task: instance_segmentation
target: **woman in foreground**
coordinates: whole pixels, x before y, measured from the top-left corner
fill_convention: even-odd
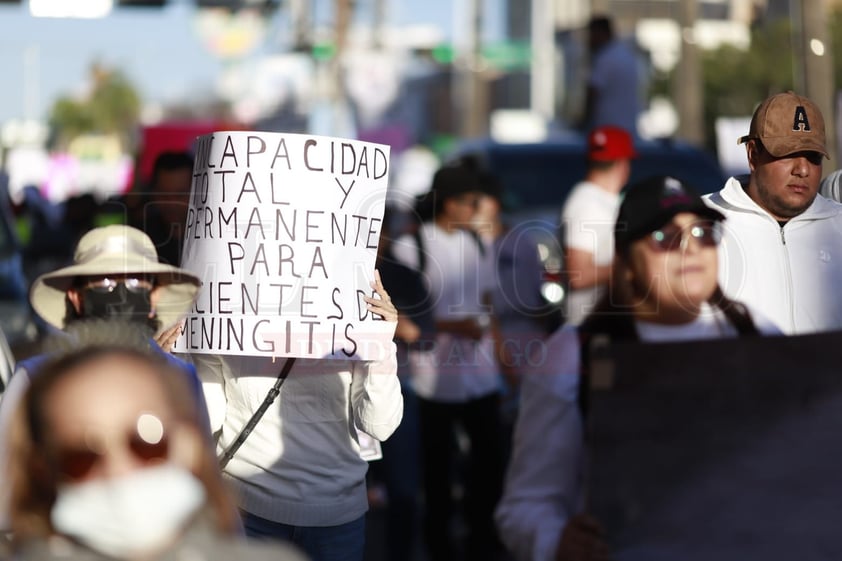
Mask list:
[[[580,381],[584,370],[582,350],[594,335],[606,335],[613,341],[681,341],[780,333],[778,329],[738,303],[726,298],[718,284],[718,248],[724,216],[709,207],[685,185],[673,178],[659,175],[631,186],[625,192],[614,230],[616,253],[609,292],[580,327],[562,327],[548,340],[543,361],[523,379],[521,403],[503,497],[496,510],[496,519],[503,541],[519,561],[571,561],[608,559],[609,553],[597,521],[583,513],[583,424],[580,406]]]
[[[13,554],[15,559],[193,559],[197,560],[262,559],[299,561],[305,558],[285,545],[260,545],[243,543],[236,508],[223,485],[207,436],[196,420],[196,401],[176,371],[161,357],[128,345],[93,345],[74,350],[48,364],[28,389],[14,421],[10,465],[13,493],[11,512]]]

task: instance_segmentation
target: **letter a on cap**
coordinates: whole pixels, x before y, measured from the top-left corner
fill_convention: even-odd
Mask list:
[[[811,129],[806,110],[803,105],[798,105],[795,109],[793,126],[792,130],[795,131],[810,132]]]

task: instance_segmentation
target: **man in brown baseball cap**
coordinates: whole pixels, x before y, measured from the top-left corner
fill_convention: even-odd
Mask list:
[[[788,335],[828,330],[842,329],[842,299],[837,288],[842,280],[842,206],[821,196],[818,192],[822,176],[822,162],[828,156],[823,115],[817,105],[807,98],[789,91],[771,96],[760,104],[752,118],[748,133],[737,141],[745,144],[750,172],[747,176],[731,177],[721,191],[705,197],[707,203],[725,215],[725,237],[720,253],[720,281],[728,295],[764,312]]]

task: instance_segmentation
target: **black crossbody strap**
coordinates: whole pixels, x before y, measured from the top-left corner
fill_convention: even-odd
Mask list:
[[[219,463],[220,469],[224,469],[227,464],[241,446],[246,440],[268,408],[275,400],[279,394],[281,386],[287,377],[295,361],[295,357],[288,357],[280,372],[274,385],[269,391],[260,406],[254,413],[234,441],[225,451],[219,459]]]

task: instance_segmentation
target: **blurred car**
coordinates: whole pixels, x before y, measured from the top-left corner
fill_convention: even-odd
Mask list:
[[[523,144],[498,143],[488,139],[465,141],[446,160],[469,156],[475,158],[502,182],[504,207],[508,224],[520,231],[527,231],[535,238],[544,267],[545,275],[542,291],[544,299],[552,306],[561,308],[566,293],[562,274],[564,270],[559,232],[561,209],[570,191],[586,175],[586,142],[584,137],[568,136],[539,143]],[[652,175],[671,175],[694,187],[701,195],[721,189],[727,178],[714,157],[707,152],[689,144],[671,140],[640,141],[636,146],[639,155],[632,163],[629,184]]]

